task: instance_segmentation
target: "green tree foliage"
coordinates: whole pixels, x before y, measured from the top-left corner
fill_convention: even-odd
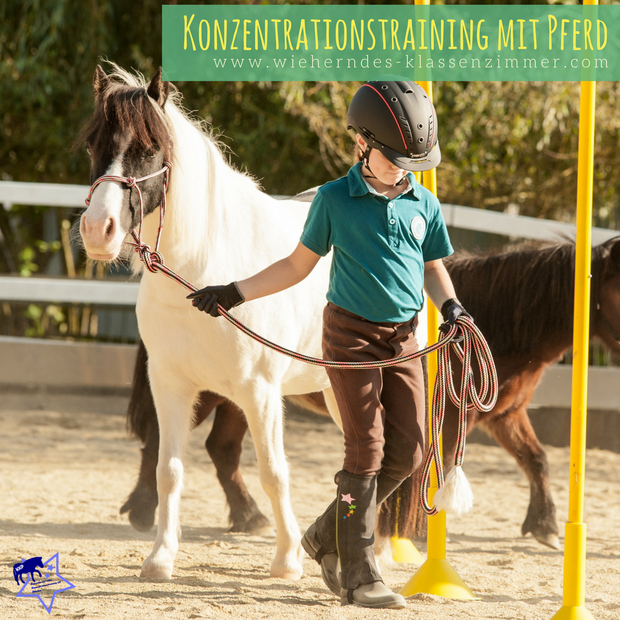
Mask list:
[[[153,0],[124,1],[120,0],[8,0],[0,4],[0,180],[88,183],[88,159],[82,150],[70,151],[75,135],[92,110],[91,80],[96,64],[106,58],[150,76],[161,63],[161,2]],[[572,83],[450,83],[435,83],[443,161],[439,174],[439,197],[446,202],[567,220],[574,214],[576,180],[579,84]],[[346,106],[358,84],[315,82],[190,82],[177,84],[188,107],[222,133],[233,163],[255,175],[269,193],[291,194],[343,174],[353,160],[353,143],[345,127]],[[596,224],[617,226],[617,192],[618,114],[619,85],[600,82],[598,92],[595,191]],[[5,214],[0,214],[0,229],[6,239],[0,257],[0,270],[33,270],[43,266],[57,246],[40,244],[42,210],[15,211],[12,240]]]
[[[580,83],[554,82],[519,82],[453,83],[438,84],[438,113],[441,120],[444,160],[440,174],[441,198],[446,201],[478,207],[558,220],[573,221],[576,205]],[[602,82],[597,85],[594,204],[596,226],[618,228],[618,193],[620,189],[617,176],[612,173],[618,160],[617,147],[620,136],[617,110],[620,91],[618,83]]]
[[[82,152],[72,153],[71,146],[80,126],[92,111],[92,75],[101,58],[112,60],[125,68],[135,68],[149,77],[161,63],[161,2],[146,0],[130,3],[119,0],[86,1],[52,0],[10,0],[0,5],[0,178],[24,181],[86,183],[88,178],[88,160]],[[177,83],[185,99],[185,105],[224,134],[224,140],[230,148],[233,163],[250,171],[263,182],[268,192],[282,194],[294,193],[303,187],[302,180],[312,186],[330,179],[321,160],[319,139],[296,115],[284,113],[280,86],[276,83],[208,82]]]

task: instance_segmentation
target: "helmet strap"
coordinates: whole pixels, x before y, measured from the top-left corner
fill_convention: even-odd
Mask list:
[[[373,148],[366,144],[366,148],[362,155],[362,161],[364,166],[370,173],[371,174],[367,177],[370,178],[377,178],[372,171],[369,165],[369,159],[370,153],[372,149]]]
[[[377,178],[372,171],[369,165],[369,159],[370,153],[373,148],[366,144],[366,148],[362,155],[362,161],[364,166],[370,173],[370,175],[363,175],[367,178]],[[394,187],[397,187],[403,184],[406,178],[406,174],[398,182],[394,184]]]

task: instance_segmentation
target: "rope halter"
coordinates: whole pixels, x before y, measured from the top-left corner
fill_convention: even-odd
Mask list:
[[[166,160],[163,168],[158,171],[140,178],[109,175],[104,175],[95,180],[90,189],[88,196],[85,201],[86,207],[90,206],[93,192],[102,182],[118,182],[126,185],[130,190],[135,189],[138,193],[140,217],[138,231],[134,229],[130,232],[135,243],[130,243],[141,260],[150,272],[155,273],[158,269],[157,264],[164,266],[164,260],[162,255],[158,250],[163,227],[166,208],[166,197],[172,163]],[[152,251],[148,244],[142,242],[142,225],[144,216],[143,197],[138,183],[156,177],[164,173],[164,181],[160,205],[160,219],[154,248]]]

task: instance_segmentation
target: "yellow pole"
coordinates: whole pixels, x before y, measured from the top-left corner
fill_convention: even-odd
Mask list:
[[[400,591],[401,595],[408,596],[418,593],[426,593],[452,599],[475,599],[475,597],[446,559],[446,511],[441,511],[436,515],[428,517],[427,550],[427,559]],[[434,344],[437,340],[439,321],[439,313],[430,300],[427,300],[428,344]],[[429,416],[432,416],[432,395],[437,369],[437,353],[428,354]],[[423,173],[423,185],[436,196],[437,193],[436,169]],[[429,492],[429,498],[431,502],[437,489],[438,482],[433,468]],[[433,101],[432,84],[426,80],[419,83]],[[423,3],[416,0],[416,4]],[[429,429],[431,420],[429,417]]]
[[[584,511],[584,485],[586,440],[590,295],[592,204],[595,117],[595,99],[596,81],[583,81],[581,85],[578,158],[577,213],[577,230],[575,268],[574,326],[571,419],[571,435],[568,521],[565,526],[563,607],[553,616],[554,620],[585,620],[594,618],[585,606],[586,525],[583,521]]]
[[[412,542],[412,541],[407,538],[400,538],[397,527],[395,533],[391,540],[392,559],[398,563],[404,563],[421,564],[424,562],[424,558]],[[418,183],[421,183],[421,172],[413,172]],[[398,524],[399,512],[399,503],[397,503],[396,510],[396,514],[395,519]]]

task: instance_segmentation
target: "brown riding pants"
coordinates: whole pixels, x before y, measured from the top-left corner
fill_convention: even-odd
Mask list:
[[[425,385],[423,368],[420,358],[412,361],[382,369],[326,369],[342,416],[345,447],[344,471],[359,475],[375,475],[381,470],[394,480],[403,480],[422,464],[425,451]],[[375,323],[358,316],[329,302],[323,314],[323,357],[328,360],[349,361],[383,360],[416,352],[418,348],[415,332],[417,317],[403,323]]]

